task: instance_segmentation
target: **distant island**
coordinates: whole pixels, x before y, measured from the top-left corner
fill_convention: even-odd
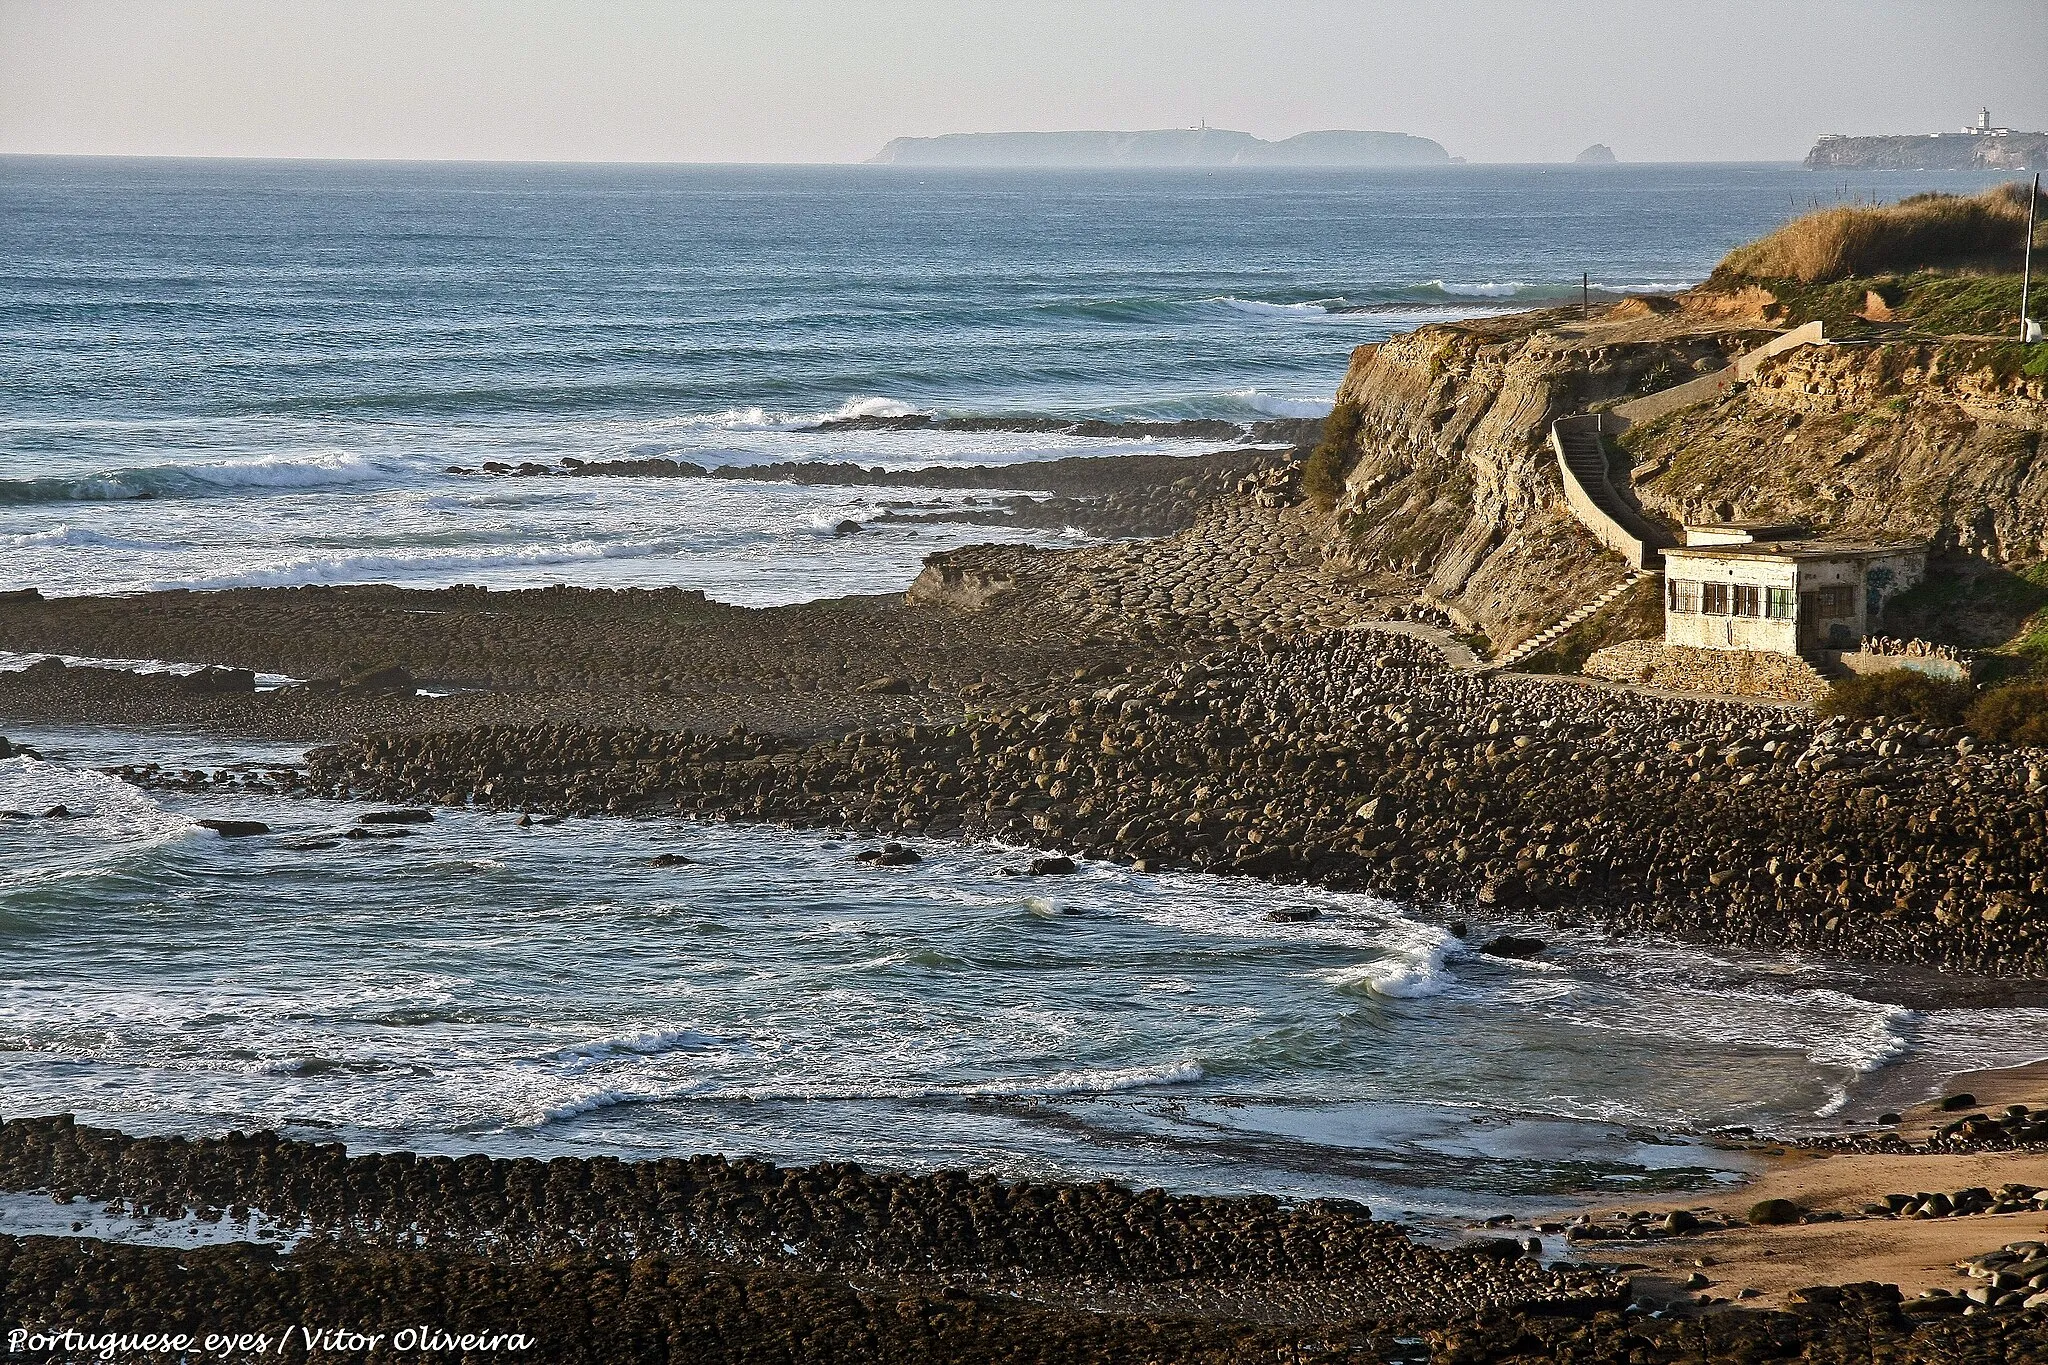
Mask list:
[[[1575,163],[1583,165],[1612,165],[1617,163],[1617,158],[1613,150],[1604,144],[1595,143],[1582,151],[1575,157]]]
[[[1993,126],[1988,108],[1982,111],[1976,124],[1962,129],[1914,135],[1850,136],[1823,133],[1804,161],[1808,169],[2029,171],[2048,169],[2048,133],[2024,132]]]
[[[1267,141],[1244,132],[1205,128],[1119,132],[1105,131],[966,133],[894,139],[868,163],[943,167],[1031,168],[1142,167],[1355,167],[1443,165],[1453,162],[1445,148],[1431,139],[1401,133],[1357,131],[1311,131],[1278,141]]]

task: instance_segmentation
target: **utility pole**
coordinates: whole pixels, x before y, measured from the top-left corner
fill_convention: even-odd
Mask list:
[[[2031,275],[2031,256],[2035,227],[2036,208],[2040,197],[2040,174],[2036,173],[2033,180],[2028,207],[2027,230],[2023,260],[2023,278],[2020,315],[2020,338],[2023,344],[2031,339],[2029,307]]]
[[[1590,273],[1585,271],[1582,275],[1582,321],[1590,319]],[[2029,239],[2031,243],[2031,233]]]

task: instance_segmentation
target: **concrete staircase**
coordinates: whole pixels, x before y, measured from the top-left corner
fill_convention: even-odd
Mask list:
[[[1487,663],[1479,671],[1483,673],[1501,672],[1510,669],[1547,648],[1576,626],[1625,594],[1646,576],[1662,576],[1632,571],[1620,581],[1589,602],[1580,606],[1551,626],[1517,645],[1507,653]]]
[[[1613,487],[1603,432],[1606,422],[1601,414],[1584,414],[1560,419],[1551,427],[1551,444],[1559,462],[1560,478],[1570,510],[1604,545],[1622,555],[1634,571],[1661,569],[1663,549],[1675,543],[1669,532],[1646,517]]]

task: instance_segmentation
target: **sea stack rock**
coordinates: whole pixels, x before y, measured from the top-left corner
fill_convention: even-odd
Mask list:
[[[1617,163],[1617,156],[1607,145],[1595,143],[1582,151],[1575,157],[1575,164],[1586,165],[1612,165]]]

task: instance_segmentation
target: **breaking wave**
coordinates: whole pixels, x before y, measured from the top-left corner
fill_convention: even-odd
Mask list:
[[[1532,286],[1524,282],[1501,282],[1451,283],[1439,279],[1428,282],[1422,289],[1436,291],[1453,297],[1502,298],[1514,297]]]
[[[1221,304],[1238,312],[1261,317],[1290,317],[1308,315],[1329,316],[1333,311],[1333,305],[1342,305],[1343,299],[1318,300],[1290,303],[1238,298],[1234,296],[1221,296],[1204,301]]]
[[[576,1066],[623,1056],[651,1057],[674,1052],[699,1052],[726,1049],[739,1044],[738,1040],[687,1029],[647,1030],[599,1040],[563,1049],[553,1055],[556,1059]]]
[[[618,1106],[693,1101],[802,1102],[806,1103],[947,1100],[1024,1100],[1112,1094],[1156,1087],[1191,1084],[1205,1079],[1204,1067],[1191,1059],[1161,1065],[1075,1070],[1038,1078],[938,1086],[764,1087],[726,1087],[704,1082],[654,1089],[600,1087],[539,1110],[525,1125],[535,1127]]]
[[[141,790],[125,782],[89,769],[74,768],[23,754],[0,761],[0,809],[33,813],[64,806],[70,818],[37,823],[65,831],[75,831],[97,845],[118,847],[151,846],[197,834],[200,828],[196,822],[169,810]]]
[[[289,586],[320,583],[341,584],[382,580],[388,575],[401,577],[506,567],[543,567],[605,560],[641,558],[679,552],[688,546],[675,539],[605,543],[587,540],[552,546],[530,546],[508,551],[461,552],[457,551],[404,554],[364,553],[327,557],[303,556],[233,573],[151,582],[151,590]]]
[[[246,489],[305,489],[356,484],[375,479],[389,472],[362,455],[338,451],[307,454],[271,454],[228,460],[137,467],[87,474],[79,477],[0,480],[0,504],[26,504],[71,501],[118,501],[144,498],[204,496]]]
[[[9,548],[51,548],[64,547],[151,551],[170,551],[180,547],[160,542],[109,535],[85,527],[66,524],[42,531],[0,537],[0,545]]]

